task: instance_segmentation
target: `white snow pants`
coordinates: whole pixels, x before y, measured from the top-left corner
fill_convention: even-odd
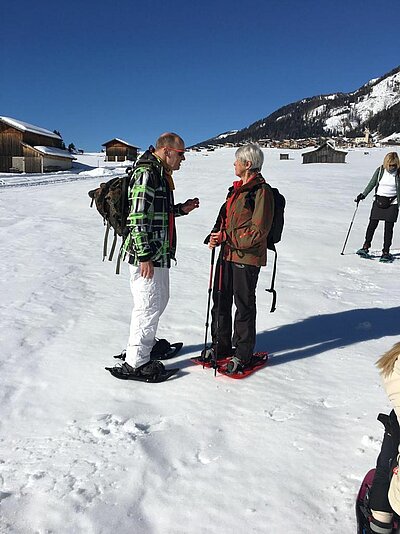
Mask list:
[[[166,307],[169,299],[169,269],[155,267],[153,278],[149,279],[145,278],[140,275],[140,267],[129,265],[130,273],[130,284],[133,300],[133,307],[130,328],[130,333],[126,351],[126,357],[125,361],[134,368],[136,368],[147,363],[150,359],[150,353],[155,342],[155,338],[158,325],[159,319]]]

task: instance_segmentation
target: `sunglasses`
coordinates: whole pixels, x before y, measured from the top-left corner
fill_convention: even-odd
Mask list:
[[[178,153],[181,157],[183,157],[185,153],[185,149],[178,149],[168,146],[164,147],[166,148],[173,151]]]

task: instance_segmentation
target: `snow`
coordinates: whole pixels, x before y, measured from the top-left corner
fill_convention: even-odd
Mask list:
[[[28,131],[32,133],[39,134],[55,138],[60,139],[60,136],[51,131],[13,118],[7,117],[0,117],[0,120],[23,131]]]
[[[380,139],[380,142],[388,143],[389,142],[397,142],[397,144],[400,140],[400,133],[393,132],[390,136]]]
[[[350,123],[352,128],[358,127],[359,122],[364,123],[373,116],[382,111],[390,108],[400,102],[400,72],[397,73],[382,80],[376,84],[377,79],[373,80],[364,85],[372,86],[368,94],[359,97],[358,101],[351,105],[350,112],[347,107],[331,110],[334,115],[326,119],[324,129],[327,131],[336,131],[341,130],[346,122]],[[355,93],[349,93],[350,95]]]
[[[325,104],[318,106],[310,111],[310,112],[304,115],[304,119],[306,120],[309,118],[315,118],[319,115],[326,111],[327,105]]]
[[[218,140],[227,138],[228,137],[237,133],[239,131],[237,130],[231,130],[231,131],[221,134],[214,138],[214,139]]]
[[[70,159],[72,160],[77,158],[76,157],[66,150],[59,149],[54,147],[42,146],[34,146],[34,148],[38,151],[43,154],[60,157]]]
[[[264,176],[287,197],[286,227],[279,248],[276,313],[269,314],[270,297],[264,290],[270,283],[271,266],[261,271],[258,287],[257,349],[271,352],[268,367],[243,381],[233,381],[191,364],[190,359],[203,347],[210,253],[202,243],[233,178],[234,149],[224,148],[211,153],[191,152],[175,177],[177,201],[199,196],[201,208],[178,220],[178,265],[171,268],[171,300],[160,323],[159,336],[186,344],[179,357],[167,364],[182,368],[176,378],[160,385],[117,381],[104,369],[124,347],[128,332],[131,302],[127,269],[115,276],[115,263],[101,262],[104,227],[100,215],[90,207],[87,192],[102,180],[102,168],[83,179],[77,169],[61,175],[63,182],[30,187],[34,176],[19,176],[19,187],[0,187],[1,301],[1,342],[0,533],[153,534],[331,533],[355,531],[354,501],[361,479],[377,458],[382,432],[376,413],[390,410],[374,362],[398,340],[400,314],[398,277],[400,250],[396,226],[393,251],[397,257],[393,265],[359,259],[353,252],[362,244],[370,207],[370,197],[360,204],[344,256],[339,255],[355,208],[353,200],[364,187],[388,149],[350,150],[345,164],[302,165],[301,151],[289,150],[290,160],[279,161],[279,150],[265,149]],[[372,251],[379,255],[382,238],[382,226],[378,227]],[[122,174],[123,168],[115,166],[110,175]],[[82,172],[87,172],[84,159],[78,156]]]

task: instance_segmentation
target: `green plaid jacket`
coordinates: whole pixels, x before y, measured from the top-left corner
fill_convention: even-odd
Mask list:
[[[185,215],[181,208],[182,204],[174,204],[174,197],[164,173],[165,169],[156,157],[147,150],[136,163],[129,190],[130,211],[127,222],[127,228],[129,232],[123,244],[124,257],[129,256],[129,263],[136,265],[142,262],[151,260],[155,267],[163,267],[170,268],[171,260],[175,260],[176,240],[175,217]],[[173,214],[171,227],[169,230],[169,214]]]

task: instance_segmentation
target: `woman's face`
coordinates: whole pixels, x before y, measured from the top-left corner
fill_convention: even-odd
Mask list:
[[[241,179],[244,175],[245,177],[246,170],[247,172],[248,165],[237,159],[236,159],[234,163],[235,172],[236,176],[240,177]]]

